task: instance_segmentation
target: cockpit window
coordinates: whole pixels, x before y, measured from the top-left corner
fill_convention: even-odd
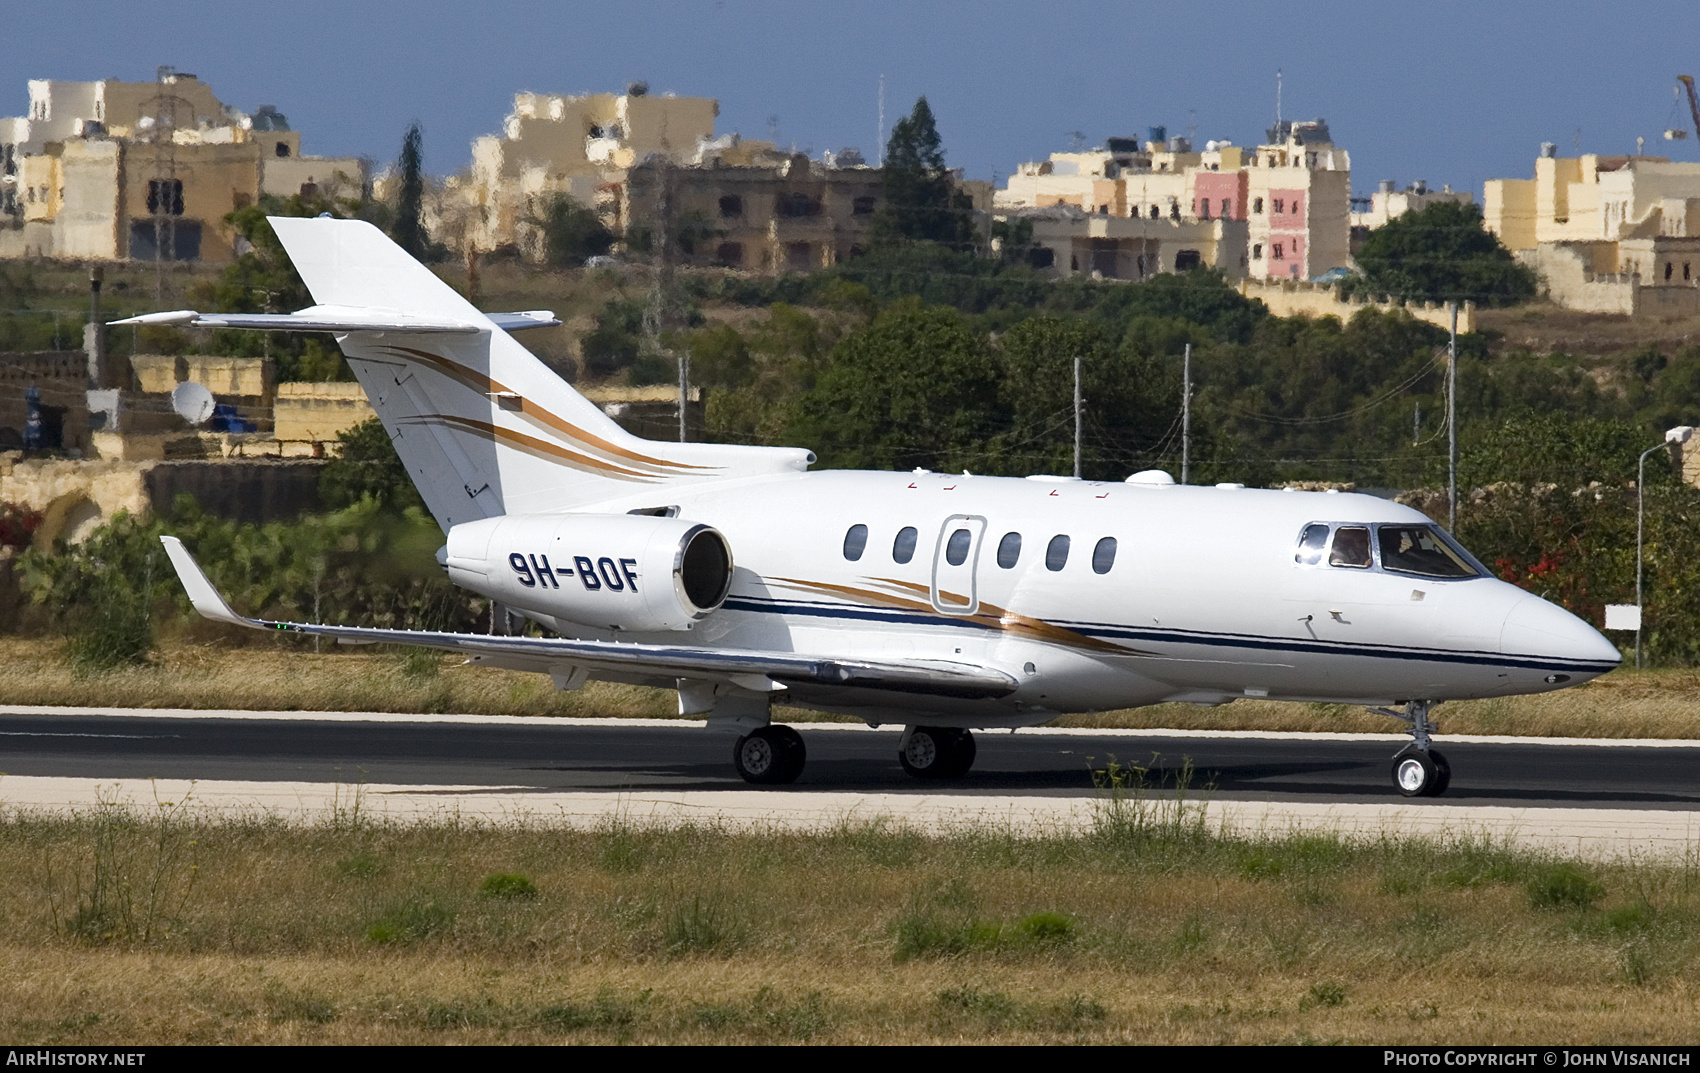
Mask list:
[[[1330,565],[1357,568],[1370,568],[1373,564],[1369,529],[1365,527],[1341,527],[1336,531],[1329,559]]]
[[[1319,523],[1306,526],[1301,536],[1294,561],[1302,565],[1314,566],[1320,563],[1327,544],[1329,529],[1328,525]]]
[[[1445,578],[1465,578],[1477,576],[1478,571],[1456,552],[1428,526],[1400,526],[1382,525],[1377,532],[1383,570]]]

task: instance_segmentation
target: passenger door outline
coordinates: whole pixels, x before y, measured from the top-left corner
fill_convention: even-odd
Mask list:
[[[972,615],[978,611],[977,573],[978,561],[987,527],[987,519],[982,516],[956,514],[948,517],[941,526],[936,541],[931,573],[930,596],[933,608],[942,615]],[[946,557],[948,542],[954,532],[966,529],[970,535],[970,544],[963,562],[953,566]]]

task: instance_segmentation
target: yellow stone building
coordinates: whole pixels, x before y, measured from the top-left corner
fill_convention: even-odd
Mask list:
[[[368,183],[367,164],[359,158],[302,157],[299,134],[275,108],[266,105],[249,115],[222,103],[193,75],[162,69],[159,80],[146,83],[31,81],[29,115],[0,119],[0,257],[36,256],[95,259],[165,259],[221,261],[235,258],[237,238],[222,217],[266,194],[284,196],[305,192],[360,194]]]

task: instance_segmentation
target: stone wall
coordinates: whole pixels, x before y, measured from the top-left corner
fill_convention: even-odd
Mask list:
[[[48,546],[59,536],[77,543],[119,511],[144,517],[169,510],[177,494],[190,493],[210,514],[255,523],[285,520],[318,507],[317,486],[322,460],[252,460],[242,459],[171,461],[82,460],[23,458],[19,452],[0,452],[0,502],[16,503],[44,513],[44,520],[34,539],[38,546]]]
[[[61,429],[60,447],[73,452],[87,451],[90,445],[89,416],[87,406],[87,373],[85,357],[81,351],[49,351],[45,352],[0,354],[0,450],[21,448],[27,413],[25,394],[30,386],[39,388],[42,406],[55,408]]]
[[[1260,300],[1277,316],[1334,316],[1345,322],[1362,309],[1374,309],[1384,312],[1403,310],[1414,318],[1446,329],[1450,329],[1450,312],[1444,303],[1400,303],[1390,301],[1376,301],[1359,298],[1342,299],[1337,284],[1319,284],[1306,281],[1267,281],[1244,279],[1236,284],[1244,297]],[[1475,331],[1475,303],[1467,302],[1459,306],[1458,329],[1461,334]]]

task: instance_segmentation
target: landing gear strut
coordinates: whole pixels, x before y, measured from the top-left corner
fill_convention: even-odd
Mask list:
[[[1437,797],[1445,793],[1450,783],[1451,769],[1446,757],[1438,750],[1431,747],[1431,735],[1434,729],[1429,713],[1435,701],[1408,701],[1403,712],[1385,708],[1372,708],[1373,712],[1399,719],[1409,724],[1413,741],[1394,755],[1391,772],[1396,789],[1405,797]]]
[[[939,779],[958,778],[966,774],[975,760],[977,749],[971,732],[959,729],[915,726],[907,729],[900,745],[899,760],[905,771],[913,777],[924,779]]]
[[[802,738],[792,727],[782,724],[770,724],[738,738],[734,748],[734,763],[741,777],[751,783],[761,785],[782,785],[792,783],[801,775],[806,759],[806,749]]]

